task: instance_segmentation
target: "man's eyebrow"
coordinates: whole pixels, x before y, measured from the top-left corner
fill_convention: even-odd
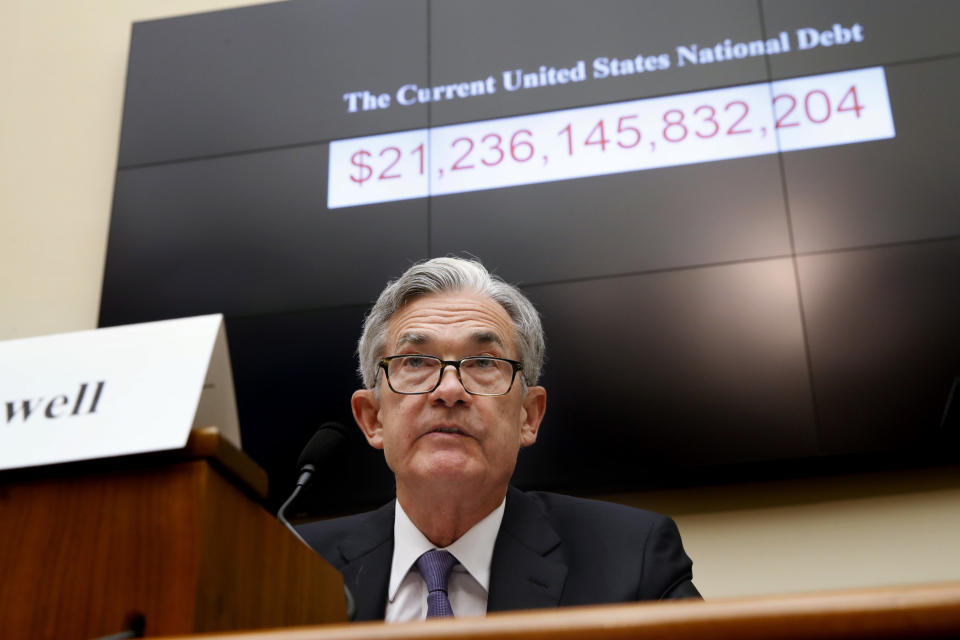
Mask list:
[[[505,347],[503,340],[497,333],[490,331],[479,331],[472,334],[473,341],[479,344],[495,344],[501,347]]]
[[[423,345],[429,343],[429,338],[425,333],[411,332],[406,332],[397,337],[396,347],[399,348],[406,344],[419,345]]]

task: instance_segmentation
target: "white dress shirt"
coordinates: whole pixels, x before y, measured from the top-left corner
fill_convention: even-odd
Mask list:
[[[505,510],[505,497],[497,508],[445,549],[455,556],[459,562],[454,566],[448,581],[448,597],[455,617],[476,616],[485,615],[488,601],[489,577],[493,550]],[[415,526],[397,501],[395,502],[394,547],[385,616],[387,622],[425,620],[427,611],[427,587],[414,563],[421,554],[436,548]]]

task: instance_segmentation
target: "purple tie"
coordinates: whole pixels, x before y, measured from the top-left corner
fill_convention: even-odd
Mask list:
[[[447,595],[447,581],[452,568],[459,561],[448,551],[434,549],[425,553],[418,558],[416,564],[427,586],[428,591],[427,602],[427,618],[444,617],[453,617],[453,612]]]

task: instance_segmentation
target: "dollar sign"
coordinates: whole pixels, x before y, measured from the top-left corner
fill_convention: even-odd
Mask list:
[[[360,185],[371,178],[373,171],[371,167],[364,162],[363,156],[370,156],[371,154],[365,150],[359,150],[352,155],[351,159],[351,163],[358,168],[358,175],[356,176],[351,175],[350,179]]]

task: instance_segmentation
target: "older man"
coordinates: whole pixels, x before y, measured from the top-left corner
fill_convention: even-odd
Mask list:
[[[396,479],[396,500],[373,512],[304,525],[299,531],[314,548],[339,569],[357,601],[357,619],[415,620],[430,617],[478,615],[491,611],[700,596],[692,583],[691,562],[684,552],[676,526],[669,518],[618,505],[539,492],[524,493],[508,486],[520,448],[534,444],[546,408],[546,390],[537,384],[544,355],[544,339],[538,313],[521,292],[491,274],[478,262],[453,258],[438,258],[413,266],[383,291],[367,317],[359,344],[360,367],[365,387],[352,396],[353,415],[370,445],[381,450]]]

